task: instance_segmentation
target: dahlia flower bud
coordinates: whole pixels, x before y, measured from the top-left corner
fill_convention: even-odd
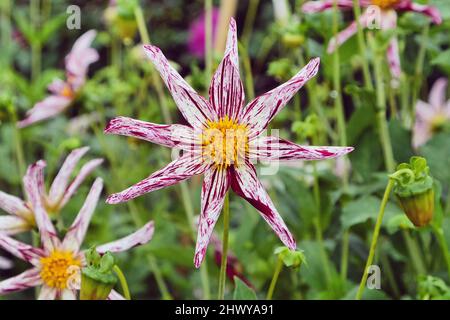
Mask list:
[[[115,263],[114,258],[111,253],[107,252],[102,256],[97,252],[95,248],[91,248],[86,254],[87,267],[84,267],[81,272],[81,281],[80,300],[106,300],[118,280],[113,270]]]
[[[298,268],[306,261],[305,258],[304,254],[302,250],[291,251],[289,248],[285,247],[278,247],[274,252],[283,262],[286,267]]]
[[[429,167],[427,166],[426,159],[419,157],[412,157],[409,164],[407,163],[403,163],[398,166],[397,171],[390,177],[396,180],[394,188],[394,192],[399,202],[401,207],[411,222],[417,227],[422,227],[428,225],[433,216],[434,210],[434,200],[433,179],[429,174]]]

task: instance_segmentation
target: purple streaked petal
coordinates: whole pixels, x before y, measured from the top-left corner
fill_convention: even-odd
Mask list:
[[[412,11],[414,12],[423,14],[431,18],[432,22],[436,24],[441,24],[442,22],[442,18],[440,14],[438,9],[436,7],[427,5],[423,5],[415,3],[411,0],[402,0],[404,1],[400,1],[396,6],[395,9],[399,11]]]
[[[26,174],[23,180],[25,188],[29,194],[30,201],[33,209],[35,221],[39,231],[42,244],[47,253],[51,251],[60,244],[55,228],[51,221],[49,216],[42,203],[42,196],[39,190],[39,178],[42,174],[43,170],[46,166],[45,162],[41,160],[34,164],[29,166]]]
[[[77,190],[78,188],[81,184],[93,170],[95,170],[98,166],[102,164],[104,160],[99,158],[98,159],[94,159],[89,161],[85,164],[83,165],[75,179],[72,182],[66,190],[61,201],[59,202],[59,206],[60,208],[64,207]]]
[[[38,300],[56,300],[58,292],[59,291],[55,288],[50,287],[44,284],[45,285],[42,285],[39,293]]]
[[[257,177],[255,168],[251,163],[247,163],[239,167],[232,167],[231,178],[231,186],[234,192],[246,200],[258,210],[263,218],[274,231],[285,245],[292,250],[296,250],[296,243],[292,235],[286,226],[267,193],[264,189],[261,183]]]
[[[230,22],[226,47],[223,59],[217,69],[212,79],[209,90],[210,102],[220,119],[226,115],[232,119],[236,119],[243,106],[245,98],[243,86],[239,73],[239,62],[237,42],[237,31],[235,19],[231,18]]]
[[[125,237],[118,240],[101,245],[96,248],[97,252],[103,254],[108,251],[113,253],[126,251],[134,247],[145,244],[151,240],[154,232],[154,222],[150,221],[145,225],[141,228],[135,232]]]
[[[9,194],[0,191],[0,209],[1,209],[8,213],[12,215],[23,216],[28,216],[32,213],[30,211],[23,200],[19,198]]]
[[[224,203],[224,199],[230,185],[230,179],[228,170],[214,168],[205,172],[202,189],[201,202],[201,213],[199,220],[197,240],[195,252],[194,263],[196,268],[200,267],[201,263],[203,262],[213,229],[220,215]]]
[[[251,156],[264,161],[270,161],[309,160],[321,160],[339,157],[353,151],[354,147],[313,146],[301,146],[290,141],[279,138],[280,137],[271,136],[263,137],[261,136],[250,143],[250,150]]]
[[[69,154],[64,162],[57,175],[53,181],[49,191],[48,197],[48,201],[53,204],[57,204],[61,200],[64,195],[69,184],[69,180],[76,166],[80,160],[88,151],[90,147],[83,147],[74,150]]]
[[[56,95],[50,95],[43,100],[35,104],[33,108],[29,110],[26,114],[26,118],[18,122],[18,127],[23,128],[35,123],[51,118],[61,113],[69,106],[73,99],[67,97]]]
[[[217,120],[217,116],[211,105],[191,87],[169,63],[166,57],[162,53],[160,49],[151,45],[144,45],[145,52],[150,60],[151,60],[160,74],[172,96],[180,111],[191,126],[195,129],[200,129],[206,124],[207,120]]]
[[[340,46],[356,33],[358,28],[356,21],[353,21],[349,26],[342,31],[340,32],[334,37],[330,39],[327,49],[327,51],[329,54],[333,53],[336,49],[336,48]],[[362,28],[366,28],[368,23],[371,19],[370,14],[367,10],[360,15],[359,22]]]
[[[90,47],[92,42],[96,35],[96,30],[89,30],[77,39],[73,46],[71,51],[66,57],[65,61],[66,69],[70,82],[73,82],[75,88],[77,88],[83,83],[87,73],[90,64],[96,62],[99,58],[98,52],[94,49]]]
[[[14,239],[4,234],[0,233],[0,247],[18,258],[30,263],[36,266],[40,266],[40,259],[44,254],[43,250],[39,248],[35,248],[29,245]]]
[[[0,295],[4,295],[24,290],[29,288],[38,286],[38,285],[42,284],[42,280],[40,276],[40,270],[37,268],[32,268],[14,277],[5,280],[0,282]]]
[[[446,104],[446,91],[448,82],[447,79],[443,78],[439,78],[439,79],[435,81],[430,91],[429,98],[429,102],[432,107],[433,107],[434,111],[439,111],[444,108],[445,102]]]
[[[144,194],[172,185],[196,175],[201,174],[208,168],[208,164],[203,161],[202,156],[190,153],[185,153],[183,156],[173,161],[165,167],[155,172],[145,179],[130,187],[122,192],[110,195],[107,199],[106,202],[110,204],[115,204],[128,201]]]
[[[315,13],[325,11],[333,8],[334,3],[336,0],[322,0],[318,1],[308,1],[302,5],[302,9],[301,7],[302,12],[307,13]],[[337,1],[337,5],[339,9],[352,9],[353,5],[353,0],[337,0]]]
[[[250,129],[249,136],[252,137],[259,135],[267,126],[272,119],[289,101],[306,82],[317,74],[320,62],[319,58],[313,59],[293,77],[288,81],[274,89],[254,99],[245,107],[241,121],[248,124]]]
[[[109,295],[107,299],[108,300],[126,300],[123,296],[116,291],[114,290],[112,290]]]
[[[187,126],[177,124],[167,125],[156,124],[126,117],[118,117],[111,120],[105,129],[104,133],[122,135],[136,138],[173,148],[179,148],[185,150],[191,150],[195,144],[201,143],[197,134],[195,134],[193,129]]]
[[[12,235],[20,233],[32,229],[32,227],[29,222],[28,222],[24,219],[22,217],[10,215],[6,215],[4,216],[0,216],[0,232],[5,234],[8,235]]]
[[[84,238],[93,214],[98,202],[101,192],[103,188],[103,181],[101,178],[97,178],[94,183],[85,201],[83,206],[80,210],[76,218],[66,234],[62,244],[62,247],[66,250],[74,252],[78,252]]]

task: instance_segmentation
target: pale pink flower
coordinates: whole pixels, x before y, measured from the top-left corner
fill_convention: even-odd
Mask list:
[[[84,253],[80,248],[88,228],[89,223],[93,214],[103,187],[103,182],[101,178],[96,179],[78,215],[62,240],[58,238],[57,233],[42,202],[40,190],[42,188],[44,161],[40,161],[30,166],[24,179],[27,192],[30,196],[30,201],[34,209],[35,220],[40,234],[41,247],[34,247],[14,239],[0,232],[0,247],[32,265],[30,269],[16,276],[0,282],[0,295],[6,294],[23,290],[33,287],[40,286],[39,299],[48,300],[59,299],[72,300],[77,298],[77,288],[80,282],[80,269],[86,265]],[[102,254],[108,251],[113,253],[125,251],[139,245],[146,244],[152,237],[154,229],[153,222],[150,222],[136,232],[118,240],[96,247],[97,251]],[[124,299],[114,290],[108,299]]]
[[[428,103],[419,100],[416,105],[416,121],[414,127],[412,141],[413,147],[416,149],[427,142],[432,137],[433,133],[442,128],[445,124],[450,122],[450,99],[446,101],[446,91],[448,82],[447,79],[441,78],[434,83],[429,95],[429,99]]]
[[[199,58],[203,58],[205,54],[205,41],[206,37],[205,22],[205,12],[201,16],[194,20],[189,29],[188,42],[188,51],[193,55]],[[219,20],[220,14],[220,10],[217,8],[212,8],[212,40],[214,44],[217,27]]]
[[[301,146],[278,137],[261,135],[269,123],[305,83],[317,73],[320,61],[318,58],[312,60],[289,81],[253,100],[244,107],[244,93],[239,71],[236,25],[235,19],[231,19],[224,58],[213,76],[209,90],[209,101],[197,94],[169,63],[159,48],[149,45],[144,46],[149,59],[153,62],[167,86],[181,112],[189,125],[161,125],[123,117],[113,119],[105,129],[106,133],[130,136],[184,151],[182,156],[144,180],[121,192],[108,197],[107,202],[113,204],[123,202],[153,191],[172,185],[196,175],[204,174],[201,198],[201,210],[194,263],[197,268],[202,263],[213,229],[219,217],[227,191],[231,189],[255,207],[285,245],[295,251],[296,245],[295,241],[256,175],[256,170],[250,159],[269,161],[290,160],[316,160],[337,157],[352,151],[352,147],[319,147]]]
[[[66,80],[56,79],[47,87],[51,94],[43,100],[35,104],[34,107],[27,112],[26,118],[17,124],[21,128],[26,127],[32,124],[54,117],[62,112],[71,105],[76,98],[79,91],[86,81],[87,74],[89,65],[97,61],[99,57],[98,52],[90,46],[96,35],[96,30],[90,30],[77,39],[73,46],[71,52],[65,57]]]
[[[432,6],[416,4],[411,0],[359,0],[360,6],[366,8],[372,6],[378,6],[380,14],[380,27],[382,30],[395,29],[397,25],[397,12],[405,12],[410,11],[420,13],[429,17],[436,24],[440,24],[442,19],[437,9]],[[351,10],[353,7],[353,0],[321,0],[317,1],[309,1],[303,4],[302,11],[306,13],[314,13],[324,11],[332,8],[335,1],[339,9],[346,9]],[[394,79],[398,79],[401,73],[400,60],[398,48],[398,41],[395,35],[390,41],[386,54],[391,73]],[[338,34],[336,38],[331,39],[328,46],[328,53],[332,53],[335,49],[345,42],[357,32],[357,24],[354,20],[349,26]],[[372,24],[377,17],[371,10],[365,10],[360,17],[359,22],[363,28],[368,27]]]
[[[104,161],[101,159],[94,159],[87,162],[80,170],[77,176],[70,182],[70,178],[76,166],[82,157],[89,149],[88,147],[82,147],[74,150],[69,154],[52,183],[48,192],[45,190],[44,181],[41,181],[39,188],[39,194],[42,202],[48,213],[52,215],[58,214],[61,210],[75,193],[81,184],[91,172]],[[0,232],[11,235],[32,229],[35,225],[32,203],[30,202],[31,196],[24,187],[26,195],[26,201],[12,195],[0,191],[0,209],[4,210],[9,215],[0,215]]]

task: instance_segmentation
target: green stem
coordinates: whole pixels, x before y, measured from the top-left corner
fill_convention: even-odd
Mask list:
[[[227,262],[228,250],[229,224],[229,193],[227,193],[225,197],[224,203],[223,214],[223,229],[222,250],[221,263],[219,279],[218,300],[224,300],[225,291],[226,277]]]
[[[125,277],[121,269],[116,265],[114,265],[113,269],[119,279],[119,281],[121,285],[124,296],[126,300],[131,300],[131,297],[128,285]]]
[[[212,34],[212,0],[205,0],[204,6],[205,14],[206,12],[205,19],[205,56],[206,78],[205,76],[206,84],[206,88],[208,88],[210,80],[212,76],[213,51]]]
[[[374,68],[375,72],[376,92],[376,99],[377,113],[376,117],[379,129],[380,142],[382,146],[385,163],[387,171],[392,172],[395,170],[395,164],[389,132],[387,123],[386,114],[386,97],[384,83],[383,78],[382,61],[381,52],[376,49],[375,40],[373,39],[373,35],[369,33],[369,42],[374,53]]]
[[[347,278],[348,266],[349,246],[349,238],[350,230],[346,229],[344,232],[342,239],[342,245],[341,262],[341,266],[340,271],[341,279],[344,280]]]
[[[274,272],[268,291],[266,296],[266,300],[272,300],[273,295],[275,287],[279,277],[279,275],[281,271],[283,266],[283,262],[281,258],[279,256],[277,262]]]
[[[400,293],[396,280],[393,275],[393,271],[388,257],[385,253],[381,253],[380,256],[381,262],[384,268],[386,269],[387,279],[393,292],[395,298],[399,298],[400,297]]]
[[[353,0],[353,10],[357,27],[357,37],[358,45],[360,53],[362,60],[362,67],[363,75],[366,87],[370,89],[373,89],[370,73],[369,64],[367,60],[367,49],[364,37],[363,29],[360,22],[361,10],[359,0]]]
[[[17,128],[18,119],[15,107],[12,103],[9,107],[11,116],[14,124],[14,142],[18,168],[20,176],[24,176],[26,168],[24,157],[23,146],[22,140],[21,133],[18,127]]]
[[[426,269],[422,259],[418,244],[414,237],[412,238],[408,230],[402,230],[402,231],[408,252],[412,261],[415,271],[418,275],[425,275],[426,273]]]
[[[32,55],[31,56],[31,66],[32,66],[31,70],[32,80],[35,81],[40,77],[41,65],[41,44],[39,38],[34,38],[31,42]],[[30,0],[30,16],[34,30],[39,30],[39,0]]]
[[[378,214],[374,230],[372,240],[368,257],[365,265],[363,275],[359,287],[356,297],[356,300],[361,300],[362,296],[367,279],[368,275],[368,268],[372,265],[375,253],[375,251],[381,227],[382,220],[385,212],[385,208],[387,204],[390,194],[395,182],[393,179],[389,179],[388,183],[385,190],[384,194]]]
[[[245,18],[245,22],[241,38],[241,40],[243,44],[248,49],[248,45],[252,32],[255,19],[257,10],[259,4],[259,0],[250,0],[248,5],[247,12]]]
[[[255,97],[254,90],[253,77],[251,67],[250,59],[249,57],[247,48],[243,45],[239,44],[238,46],[240,50],[240,55],[242,58],[245,75],[245,78],[246,92],[249,100],[251,100]]]
[[[411,115],[412,123],[416,122],[415,121],[415,106],[418,98],[420,87],[422,80],[423,65],[425,60],[426,46],[427,40],[429,33],[429,24],[427,24],[422,32],[421,37],[420,45],[417,57],[415,68],[415,72],[413,86],[413,90],[412,94],[413,94],[411,106]]]
[[[445,262],[447,267],[448,278],[450,281],[450,257],[449,250],[447,244],[442,228],[438,228],[434,226],[433,225],[433,230],[441,248]]]

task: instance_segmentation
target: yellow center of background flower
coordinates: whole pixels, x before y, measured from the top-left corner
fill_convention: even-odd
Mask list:
[[[441,131],[444,127],[447,121],[448,121],[445,115],[441,114],[437,114],[431,121],[431,128],[432,132],[436,133]]]
[[[72,89],[69,85],[64,85],[64,86],[60,93],[61,95],[68,98],[72,98],[74,97],[74,93]]]
[[[241,124],[236,121],[231,119],[227,115],[218,121],[208,121],[207,126],[203,131],[201,136],[202,146],[202,154],[205,161],[209,161],[213,163],[220,169],[229,167],[231,165],[237,166],[243,162],[248,151],[248,138],[246,125]]]
[[[41,272],[40,274],[42,279],[47,286],[59,289],[63,289],[67,288],[68,283],[71,277],[77,273],[77,269],[81,267],[81,260],[73,255],[74,254],[70,252],[58,251],[53,251],[49,256],[41,258]]]
[[[387,9],[391,8],[400,2],[398,1],[400,0],[372,0],[372,4],[378,6],[382,9]]]

